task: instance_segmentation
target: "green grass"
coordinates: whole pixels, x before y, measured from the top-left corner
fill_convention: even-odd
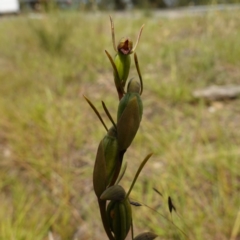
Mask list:
[[[83,94],[90,98],[104,116],[100,101],[103,99],[114,116],[117,108],[117,97],[113,84],[111,66],[104,52],[105,48],[113,54],[108,14],[97,15],[74,13],[54,13],[45,16],[41,19],[31,19],[24,16],[0,19],[0,177],[0,239],[47,239],[50,231],[58,235],[63,239],[73,239],[74,232],[79,231],[81,240],[96,239],[106,239],[97,209],[96,199],[92,187],[92,171],[98,143],[106,132],[83,98]],[[161,19],[141,17],[132,18],[112,15],[115,21],[117,39],[125,35],[132,37],[134,42],[141,24],[146,23],[137,51],[145,87],[143,95],[144,113],[142,124],[135,140],[125,157],[128,162],[128,169],[122,184],[127,190],[138,166],[148,152],[155,152],[141,174],[130,197],[157,209],[159,214],[145,207],[134,208],[135,226],[136,233],[151,229],[159,234],[161,239],[195,239],[237,240],[240,236],[239,225],[240,187],[240,162],[239,99],[229,102],[215,103],[194,102],[191,93],[194,89],[215,84],[239,84],[240,68],[240,34],[239,25],[240,15],[237,11],[229,13],[212,13],[200,17],[177,19]],[[172,198],[179,214],[169,214],[167,203],[168,195]],[[187,234],[187,238],[171,223],[171,219],[181,229]],[[152,190],[153,186],[163,193],[163,198]],[[130,77],[137,75],[133,65]],[[208,111],[211,106],[216,112]],[[105,117],[108,127],[110,122]]]

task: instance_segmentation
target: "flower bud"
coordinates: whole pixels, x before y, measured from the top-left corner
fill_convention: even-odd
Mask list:
[[[132,217],[131,206],[128,199],[125,199],[121,201],[117,201],[113,200],[108,204],[107,211],[109,222],[110,227],[112,231],[114,234],[116,240],[125,240],[126,236],[127,236],[131,226],[132,221]]]
[[[118,51],[114,59],[114,63],[115,63],[118,74],[118,77],[114,71],[114,79],[115,83],[118,87],[120,84],[123,88],[125,86],[129,73],[131,62],[130,54],[131,54],[132,47],[132,43],[129,39],[123,38],[120,42],[117,48],[118,50]]]
[[[99,198],[103,192],[110,183],[114,174],[117,159],[118,153],[118,144],[116,136],[116,131],[114,127],[113,127],[109,129],[108,133],[101,141],[98,148],[95,163],[93,175],[93,183],[95,192],[98,197]]]
[[[115,185],[113,186],[112,186],[106,189],[101,195],[100,199],[105,200],[113,200],[120,201],[124,199],[126,195],[126,193],[124,189],[119,185]]]
[[[140,84],[136,79],[132,78],[129,82],[128,84],[127,91],[129,93],[136,93],[140,94],[141,90],[141,88]]]
[[[138,84],[137,85],[135,80],[131,80],[128,86],[128,91],[122,99],[120,100],[118,108],[117,121],[117,135],[119,147],[119,151],[125,150],[129,147],[133,140],[137,132],[142,118],[143,108],[142,102],[141,98],[139,94],[140,88]]]
[[[113,48],[117,53],[114,60],[114,68],[116,67],[116,69],[114,69],[114,76],[115,85],[117,89],[119,96],[120,100],[121,99],[123,95],[124,90],[123,92],[122,90],[125,86],[129,73],[130,66],[131,62],[130,54],[131,54],[135,51],[139,41],[144,25],[141,27],[138,35],[136,43],[133,48],[133,44],[132,41],[127,38],[122,38],[119,43],[117,47],[116,48],[115,37],[114,26],[112,18],[110,17],[111,26],[112,38]],[[113,64],[111,58],[110,60],[113,66]]]
[[[158,235],[154,234],[156,233],[149,232],[145,232],[145,233],[140,234],[136,236],[133,240],[151,240],[155,239]]]

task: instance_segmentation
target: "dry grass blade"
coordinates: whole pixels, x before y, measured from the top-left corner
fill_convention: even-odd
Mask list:
[[[239,210],[233,227],[230,240],[237,240],[239,235],[238,235],[240,232],[240,212]]]
[[[170,213],[172,213],[172,211],[173,209],[176,213],[176,209],[174,205],[173,204],[171,197],[169,195],[168,200],[168,205]]]
[[[130,200],[130,204],[134,206],[139,207],[143,205],[138,202]]]
[[[155,188],[152,189],[161,196],[163,196],[161,192]]]

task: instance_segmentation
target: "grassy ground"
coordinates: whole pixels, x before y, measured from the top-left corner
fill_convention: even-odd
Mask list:
[[[96,200],[92,187],[92,172],[96,150],[99,142],[106,132],[83,98],[83,94],[89,97],[98,108],[103,99],[114,116],[117,108],[117,98],[113,84],[111,67],[104,52],[105,48],[113,54],[108,15],[91,15],[71,13],[60,14],[55,13],[39,19],[31,19],[24,16],[0,19],[0,177],[0,239],[29,240],[47,239],[50,231],[63,239],[82,239],[106,239],[99,218]],[[201,17],[176,19],[158,19],[144,16],[132,18],[112,15],[115,21],[117,39],[128,34],[135,41],[140,26],[145,22],[145,28],[137,50],[145,87],[143,96],[144,114],[141,127],[135,140],[125,157],[128,162],[128,169],[122,184],[127,189],[140,162],[146,154],[154,151],[154,155],[144,169],[131,195],[133,199],[146,204],[157,210],[158,214],[146,207],[134,208],[135,231],[153,230],[160,235],[159,239],[234,240],[240,239],[239,225],[240,221],[240,163],[240,132],[239,127],[240,117],[239,98],[233,101],[208,103],[193,101],[191,90],[214,84],[236,84],[240,82],[240,47],[239,12],[207,14]],[[167,197],[171,196],[178,213],[168,214]],[[163,198],[152,190],[153,186],[163,193]],[[187,236],[183,234],[171,223],[171,219]],[[133,66],[130,76],[137,75]]]

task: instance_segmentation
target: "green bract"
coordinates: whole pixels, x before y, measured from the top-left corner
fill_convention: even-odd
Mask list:
[[[117,117],[117,131],[118,135],[117,135],[119,147],[119,151],[121,151],[125,150],[129,147],[133,140],[138,130],[142,117],[143,111],[143,107],[141,98],[139,94],[140,89],[138,89],[136,82],[133,78],[129,83],[128,87],[128,91],[120,101],[119,103]]]
[[[133,79],[130,80],[128,86],[127,93],[133,93],[140,94],[141,88],[140,84],[137,80],[133,78]]]
[[[118,153],[118,145],[116,135],[116,131],[113,126],[108,132],[108,133],[102,140],[99,145],[97,152],[94,169],[93,176],[93,184],[96,195],[99,197],[110,183],[113,176],[116,164]]]

